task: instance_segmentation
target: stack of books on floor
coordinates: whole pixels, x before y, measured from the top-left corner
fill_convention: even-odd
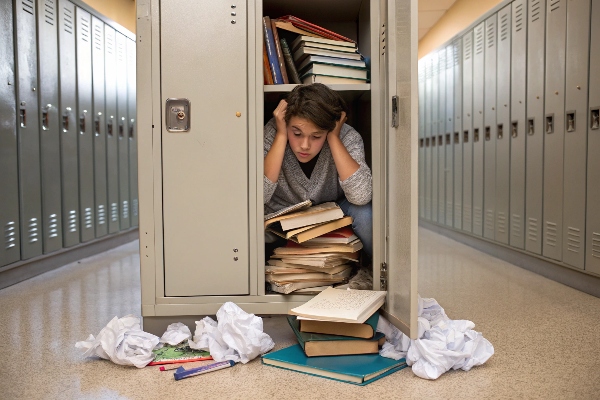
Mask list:
[[[286,246],[276,248],[267,263],[265,270],[265,280],[270,286],[271,291],[284,294],[295,293],[320,292],[330,286],[344,284],[348,281],[353,269],[352,263],[358,262],[359,252],[363,245],[350,228],[352,217],[344,217],[343,212],[333,201],[314,206],[308,201],[267,216],[265,223],[266,230],[287,240]]]
[[[264,84],[308,84],[317,82],[327,84],[359,84],[368,82],[368,72],[367,65],[357,46],[355,41],[319,26],[290,15],[273,19],[267,16],[263,17],[264,49],[263,53],[264,71]]]
[[[298,344],[264,355],[262,359],[264,364],[360,385],[364,385],[404,368],[406,364],[404,359],[397,360],[381,357],[378,353],[385,340],[384,334],[376,332],[379,315],[378,311],[385,301],[386,291],[365,291],[328,288],[303,305],[291,310],[288,321],[298,341]]]

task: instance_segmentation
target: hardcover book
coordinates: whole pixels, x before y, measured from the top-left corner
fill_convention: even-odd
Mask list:
[[[321,334],[346,336],[370,339],[374,337],[379,319],[379,312],[375,312],[369,319],[362,324],[322,321],[298,317],[299,329],[302,332],[319,333]]]

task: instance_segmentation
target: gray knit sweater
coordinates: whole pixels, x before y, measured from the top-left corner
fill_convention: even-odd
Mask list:
[[[315,204],[339,200],[345,196],[349,202],[358,205],[363,205],[369,203],[372,197],[372,178],[371,171],[365,162],[364,145],[360,133],[345,123],[340,131],[340,138],[351,156],[359,165],[359,169],[352,175],[344,181],[340,181],[331,151],[326,140],[309,180],[303,172],[296,157],[288,144],[286,148],[278,181],[273,183],[264,175],[264,196],[265,214],[273,212],[308,199]],[[274,140],[276,132],[276,125],[273,118],[264,126],[264,157],[268,153]]]

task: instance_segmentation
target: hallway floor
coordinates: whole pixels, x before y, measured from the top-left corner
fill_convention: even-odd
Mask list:
[[[258,359],[248,364],[176,382],[170,372],[159,372],[156,367],[137,368],[119,366],[100,359],[83,359],[74,344],[91,333],[95,335],[115,316],[140,315],[140,294],[138,242],[134,242],[105,253],[71,264],[0,291],[0,399],[159,399],[163,400],[200,398],[291,399],[331,398],[342,399],[402,399],[486,399],[491,398],[600,399],[600,299],[539,276],[424,229],[419,230],[419,292],[424,297],[433,297],[443,306],[449,318],[473,320],[476,327],[495,347],[495,354],[486,364],[469,371],[450,371],[435,381],[420,380],[407,368],[366,386],[361,387],[261,365]],[[295,340],[283,317],[264,318],[265,330],[276,342],[276,349],[292,344]]]

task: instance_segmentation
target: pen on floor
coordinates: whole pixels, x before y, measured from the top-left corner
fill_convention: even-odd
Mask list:
[[[160,371],[166,371],[178,369],[178,368],[183,367],[187,370],[198,367],[203,366],[209,365],[214,362],[212,359],[210,360],[206,360],[191,362],[181,363],[177,363],[161,365],[159,368]]]
[[[235,361],[228,360],[207,365],[187,370],[182,367],[179,368],[175,371],[174,376],[175,380],[178,380],[218,370],[230,367],[235,365]]]

